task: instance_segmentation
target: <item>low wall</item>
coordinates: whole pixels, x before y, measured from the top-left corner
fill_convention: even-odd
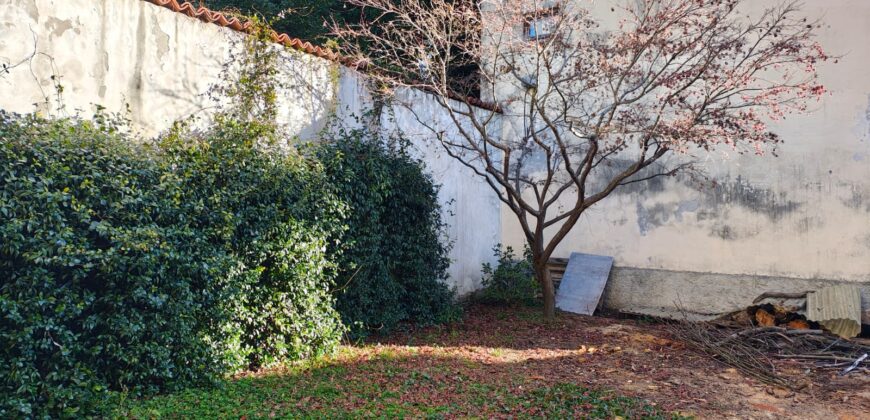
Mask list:
[[[710,319],[722,314],[744,309],[752,304],[753,300],[765,292],[788,293],[799,293],[839,284],[855,284],[849,282],[764,276],[742,275],[614,267],[609,278],[603,297],[603,304],[607,309],[630,313],[681,319]],[[863,304],[862,322],[870,325],[870,285],[865,283],[860,286]],[[795,301],[788,304],[802,305],[803,301]]]

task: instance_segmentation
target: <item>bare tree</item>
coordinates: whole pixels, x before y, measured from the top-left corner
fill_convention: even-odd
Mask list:
[[[349,0],[355,5],[380,12],[378,18],[355,25],[334,28],[344,55],[386,88],[419,88],[433,95],[455,124],[458,135],[445,135],[445,131],[421,118],[448,154],[484,178],[516,217],[531,248],[537,280],[542,288],[546,316],[554,317],[555,291],[546,266],[552,254],[585,211],[622,186],[691,170],[699,155],[720,151],[761,154],[774,151],[781,140],[767,125],[790,114],[806,112],[809,104],[826,92],[817,81],[816,63],[830,59],[814,39],[818,24],[801,16],[799,3],[780,3],[750,17],[743,0],[631,0],[613,7],[609,23],[584,8],[592,2],[579,0],[549,7],[536,0]],[[457,77],[455,68],[479,68],[475,78]],[[493,104],[484,107],[468,93],[477,92]]]

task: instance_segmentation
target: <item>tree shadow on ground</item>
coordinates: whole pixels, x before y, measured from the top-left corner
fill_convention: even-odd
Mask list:
[[[345,347],[337,357],[309,365],[246,375],[231,381],[219,389],[192,390],[135,403],[121,411],[123,415],[131,417],[211,417],[262,418],[279,417],[302,418],[350,418],[373,417],[402,418],[443,418],[447,417],[512,418],[671,418],[670,414],[642,399],[623,396],[616,392],[590,385],[574,372],[583,369],[572,356],[557,356],[551,359],[512,362],[492,361],[475,352],[461,353],[452,348],[426,347],[367,346],[357,348]],[[557,372],[552,366],[562,366]]]
[[[307,364],[246,374],[231,381],[221,389],[191,390],[146,401],[135,402],[121,413],[129,417],[359,418],[371,417],[402,418],[453,418],[458,417],[507,418],[552,417],[556,418],[667,418],[678,412],[707,417],[757,418],[775,414],[781,417],[815,418],[867,412],[869,402],[855,397],[846,403],[819,395],[777,397],[768,389],[669,338],[663,325],[634,320],[559,314],[554,322],[544,322],[539,308],[504,308],[475,305],[468,307],[463,323],[415,330],[341,347],[339,355]]]
[[[558,311],[555,320],[547,322],[540,307],[532,306],[504,306],[473,304],[465,308],[465,317],[461,322],[426,328],[410,329],[387,336],[372,336],[366,342],[414,346],[429,345],[457,347],[468,346],[491,347],[519,350],[547,349],[552,350],[575,350],[583,346],[595,346],[613,341],[611,335],[622,331],[642,331],[651,336],[643,339],[662,338],[657,346],[671,344],[670,335],[662,324],[639,320],[579,315]]]

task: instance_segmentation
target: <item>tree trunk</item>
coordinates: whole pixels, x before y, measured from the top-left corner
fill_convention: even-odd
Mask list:
[[[535,274],[538,281],[540,283],[543,297],[543,303],[544,315],[547,320],[553,320],[555,317],[555,288],[547,266],[547,261],[540,262],[535,262]]]

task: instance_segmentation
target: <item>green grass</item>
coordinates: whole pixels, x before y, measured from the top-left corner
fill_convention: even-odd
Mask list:
[[[626,396],[605,388],[586,387],[591,376],[573,376],[567,372],[585,368],[585,361],[576,354],[576,344],[555,343],[547,336],[576,331],[566,323],[548,323],[535,308],[512,309],[509,316],[504,316],[504,310],[477,306],[465,324],[425,329],[381,338],[385,344],[363,343],[343,345],[337,356],[225,381],[219,388],[193,389],[149,399],[128,400],[113,407],[116,418],[297,418],[301,419],[340,418],[507,418],[667,419],[679,417],[656,408],[653,402]],[[576,343],[588,342],[586,337],[577,337]]]
[[[642,400],[620,396],[608,391],[592,390],[570,383],[542,384],[528,381],[520,376],[489,380],[485,376],[469,377],[462,374],[464,363],[453,358],[436,356],[420,358],[413,352],[403,353],[393,348],[380,349],[370,348],[356,349],[348,355],[306,366],[298,366],[265,374],[229,380],[220,387],[208,389],[194,389],[144,400],[128,400],[114,410],[116,417],[149,418],[392,418],[490,417],[507,415],[516,418],[628,418],[662,419],[670,418]]]

